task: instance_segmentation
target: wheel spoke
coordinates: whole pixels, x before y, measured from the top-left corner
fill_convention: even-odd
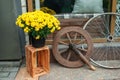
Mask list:
[[[68,50],[68,54],[67,59],[69,62],[71,55],[71,50]]]
[[[66,48],[59,50],[60,54],[62,54],[68,51],[68,49]]]
[[[60,44],[67,45],[67,46],[70,45],[62,41],[59,41]]]
[[[76,44],[81,44],[87,42],[85,41],[87,40],[83,39],[81,40]]]
[[[78,43],[77,37],[78,35],[77,31],[75,34],[74,32],[73,42],[74,44]]]
[[[74,38],[75,41],[77,38],[77,33],[75,33]]]
[[[70,36],[67,32],[66,35],[67,33],[67,37],[70,43],[72,43]]]
[[[93,46],[92,47],[92,42],[91,38],[86,31],[81,28],[78,26],[69,26],[71,27],[66,27],[57,32],[57,33],[54,38],[53,43],[53,49],[52,47],[53,51],[53,55],[54,55],[56,60],[61,64],[67,67],[79,67],[85,64],[82,62],[77,54],[74,54],[76,53],[72,50],[74,46],[84,45],[85,43],[85,46],[86,50],[89,47],[90,50],[89,51],[87,50],[87,52],[86,54],[84,51],[80,51],[84,54],[84,56],[90,57],[88,56],[91,54],[91,50]],[[82,43],[78,45],[75,43],[80,43],[79,42]],[[85,38],[87,41],[87,42],[84,40]],[[86,49],[86,46],[88,47]],[[88,54],[89,54],[89,55],[85,55]],[[81,39],[81,42],[80,41]]]

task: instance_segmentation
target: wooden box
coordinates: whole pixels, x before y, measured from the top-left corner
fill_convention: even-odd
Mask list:
[[[48,46],[45,46],[41,48],[35,48],[30,45],[28,45],[25,47],[26,55],[26,65],[28,73],[33,77],[35,77],[40,76],[49,72],[50,70],[50,52]]]

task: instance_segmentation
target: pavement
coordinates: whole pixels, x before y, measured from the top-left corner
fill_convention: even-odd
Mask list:
[[[96,66],[96,71],[94,71],[90,70],[88,66],[86,65],[80,68],[68,68],[64,67],[59,64],[55,63],[51,63],[50,73],[47,74],[43,76],[39,77],[39,80],[120,80],[120,69],[106,69]]]
[[[15,80],[15,78],[18,72],[20,67],[20,63],[22,62],[19,61],[0,61],[0,80]]]
[[[63,66],[58,63],[51,63],[50,66],[50,73],[43,75],[39,77],[39,80],[120,80],[120,69],[106,69],[96,66],[96,71],[94,71],[90,70],[88,66],[86,65],[82,67],[78,68],[67,68]],[[3,63],[0,63],[0,76],[0,80],[15,80],[15,78],[20,68],[21,67],[25,67],[25,62],[23,62],[23,64],[19,66],[20,65],[16,66],[12,66],[10,65],[12,63],[9,63],[9,65],[6,66],[1,65]],[[15,64],[14,62],[13,64]]]

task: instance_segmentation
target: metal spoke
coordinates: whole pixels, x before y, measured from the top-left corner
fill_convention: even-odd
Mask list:
[[[83,28],[83,29],[87,30],[90,34],[94,43],[94,51],[92,52],[93,54],[90,59],[92,62],[101,67],[111,69],[113,68],[114,69],[120,68],[120,55],[117,54],[119,54],[120,42],[120,37],[118,33],[119,33],[119,28],[116,28],[119,26],[119,22],[116,22],[116,17],[120,17],[120,14],[118,13],[104,13],[99,15],[98,15],[91,18],[87,21]],[[84,53],[84,49],[85,49],[85,51],[90,48],[86,47],[86,44],[85,47],[83,42],[83,46],[84,48],[81,48],[82,47],[82,43],[81,42],[79,49],[80,47],[80,49],[82,53],[82,49],[83,49],[83,53]],[[87,40],[86,43],[87,45]]]

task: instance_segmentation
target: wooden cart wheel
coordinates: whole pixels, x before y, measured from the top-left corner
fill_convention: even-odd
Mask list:
[[[83,64],[83,61],[80,60],[80,58],[72,49],[73,46],[76,46],[77,50],[78,50],[88,59],[90,56],[92,52],[93,47],[92,40],[87,31],[86,31],[79,27],[73,26],[68,26],[70,27],[66,27],[57,32],[58,33],[54,36],[53,43],[53,54],[56,60],[62,65],[66,67],[79,67],[83,66],[84,62]]]

